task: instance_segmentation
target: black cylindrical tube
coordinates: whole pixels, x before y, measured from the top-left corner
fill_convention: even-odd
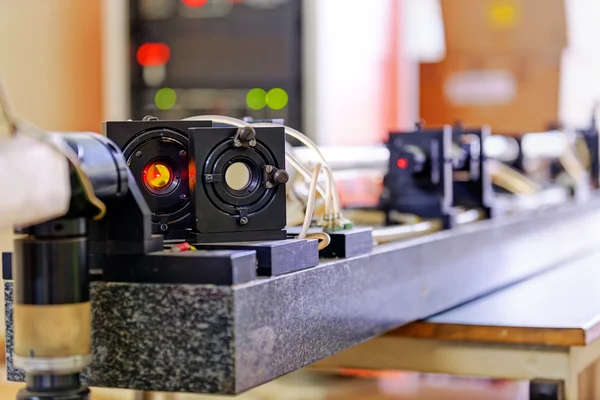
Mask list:
[[[14,269],[15,287],[15,303],[31,305],[53,305],[89,302],[89,275],[87,269],[88,261],[86,220],[81,218],[52,221],[26,229],[29,236],[15,241],[15,256],[16,260]]]
[[[80,381],[80,377],[78,373],[72,373],[74,374],[56,375],[28,375],[26,379],[27,387],[30,388],[35,388],[39,392],[45,392],[53,390],[56,388],[60,388],[67,390],[77,389],[81,386]]]
[[[85,218],[57,220],[34,226],[26,230],[27,237],[15,241],[14,290],[14,364],[38,382],[37,375],[46,375],[50,382],[63,382],[69,375],[81,372],[91,361],[91,313],[89,287],[87,238]]]
[[[88,400],[90,397],[90,392],[88,388],[82,386],[80,382],[80,376],[77,372],[72,374],[58,375],[28,375],[26,380],[27,384],[27,388],[19,392],[17,399],[20,400]]]
[[[87,239],[83,237],[48,239],[40,239],[29,237],[15,241],[16,268],[14,272],[15,276],[15,303],[19,304],[40,305],[51,305],[89,302],[89,281],[87,267]]]

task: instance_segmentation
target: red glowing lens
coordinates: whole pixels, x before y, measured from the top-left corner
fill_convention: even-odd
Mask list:
[[[192,8],[198,8],[203,6],[209,1],[207,0],[182,0],[185,5]]]
[[[406,169],[408,167],[409,163],[407,159],[405,158],[401,158],[397,160],[397,164],[398,168],[402,169]]]
[[[169,186],[173,179],[173,173],[170,167],[160,162],[150,164],[145,168],[143,178],[146,184],[150,187],[158,190],[163,189]]]
[[[139,64],[145,67],[150,66],[160,66],[165,65],[168,61],[170,57],[170,49],[168,45],[164,43],[146,43],[141,45],[137,51],[136,56],[137,60]]]

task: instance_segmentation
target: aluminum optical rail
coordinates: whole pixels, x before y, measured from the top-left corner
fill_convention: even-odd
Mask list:
[[[548,210],[497,221],[484,221],[408,241],[379,246],[369,255],[348,259],[324,261],[317,267],[273,278],[265,278],[234,286],[143,284],[96,282],[92,284],[93,321],[92,326],[94,362],[85,375],[90,385],[158,391],[235,394],[269,381],[370,339],[409,322],[426,317],[600,249],[600,199],[594,199],[584,204],[570,204]],[[23,380],[23,374],[12,366],[13,335],[12,324],[12,281],[5,280],[8,376],[10,380]]]

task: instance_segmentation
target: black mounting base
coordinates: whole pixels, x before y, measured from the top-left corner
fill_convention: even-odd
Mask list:
[[[333,258],[331,257],[347,258],[370,253],[373,247],[372,228],[362,228],[362,227],[330,233],[331,243],[319,253],[322,257]]]
[[[191,231],[187,232],[186,240],[190,243],[219,243],[238,242],[261,241],[282,240],[287,238],[286,231],[284,230],[271,230],[267,231],[247,231],[233,232],[211,233],[202,233]]]
[[[207,250],[252,250],[256,251],[258,263],[258,275],[263,276],[276,276],[312,267],[317,265],[319,261],[318,240],[304,240],[290,239],[288,240],[282,240],[261,242],[257,242],[194,244],[195,248]]]
[[[174,284],[203,284],[226,285],[238,284],[253,281],[256,277],[256,255],[254,251],[194,251],[175,252],[165,251],[144,255],[114,255],[108,256],[90,255],[91,270],[102,270],[102,281],[123,282]]]
[[[12,253],[8,252],[2,252],[2,273],[3,279],[12,279]]]
[[[359,227],[351,229],[328,233],[331,239],[330,244],[325,248],[319,252],[320,257],[329,258],[347,258],[367,254],[373,249],[372,228]],[[293,236],[299,234],[301,227],[293,227],[288,229],[288,235]],[[322,232],[322,228],[311,228],[308,232]]]

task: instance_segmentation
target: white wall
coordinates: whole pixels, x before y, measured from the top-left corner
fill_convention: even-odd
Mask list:
[[[402,127],[412,126],[418,118],[418,93],[419,89],[418,64],[421,60],[434,61],[444,57],[444,39],[439,0],[327,0],[305,0],[305,11],[303,16],[305,21],[305,91],[306,133],[315,138],[320,145],[371,144],[381,141],[390,127],[385,115],[387,85],[395,83],[386,81],[386,70],[392,57],[396,57],[398,119],[397,124]],[[399,29],[396,49],[394,42],[391,13],[395,2],[398,6]]]
[[[559,110],[560,119],[570,124],[584,126],[589,122],[592,108],[594,104],[600,101],[600,47],[598,41],[600,34],[600,1],[596,0],[566,0],[568,35],[568,48],[564,53],[562,58],[561,91]]]

